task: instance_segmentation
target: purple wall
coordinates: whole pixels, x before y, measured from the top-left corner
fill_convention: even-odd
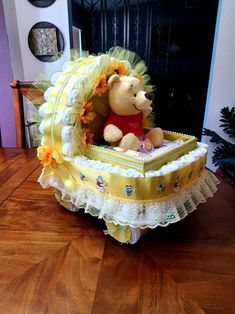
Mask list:
[[[15,129],[14,110],[13,103],[12,94],[10,86],[10,83],[13,78],[10,59],[10,54],[7,35],[6,30],[4,14],[2,0],[0,0],[0,123],[2,142],[2,147],[15,147],[16,145]]]

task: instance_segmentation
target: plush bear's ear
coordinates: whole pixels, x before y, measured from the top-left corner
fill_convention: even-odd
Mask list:
[[[108,86],[109,88],[112,87],[113,83],[116,82],[120,81],[120,76],[116,74],[115,74],[111,76],[108,81]]]

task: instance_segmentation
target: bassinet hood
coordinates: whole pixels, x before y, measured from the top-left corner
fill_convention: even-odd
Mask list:
[[[81,57],[73,61],[66,62],[62,67],[62,71],[54,74],[51,78],[51,85],[45,92],[44,97],[46,101],[41,107],[39,112],[43,119],[39,129],[42,134],[42,146],[48,146],[53,147],[57,150],[62,152],[64,156],[82,155],[86,146],[97,140],[104,120],[109,111],[107,92],[108,91],[107,80],[112,74],[117,73],[120,75],[132,75],[140,79],[144,82],[146,91],[154,91],[154,86],[149,83],[150,79],[146,72],[147,69],[143,61],[134,53],[118,47],[112,49],[107,53],[96,56],[90,55],[85,57]]]

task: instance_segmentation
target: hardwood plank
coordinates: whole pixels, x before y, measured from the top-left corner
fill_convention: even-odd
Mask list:
[[[24,154],[19,153],[15,153],[11,155],[10,156],[10,157],[5,154],[3,155],[2,153],[0,156],[0,175],[1,173],[1,172],[7,168],[12,164],[19,158]]]
[[[182,290],[185,298],[190,298],[199,304],[203,308],[206,313],[210,312],[211,313],[235,313],[235,300],[234,296],[235,286],[235,278],[230,278],[222,276],[218,276],[217,278],[211,281],[207,282],[200,282],[196,281],[189,283],[181,285]]]
[[[0,174],[3,184],[0,188],[0,252],[0,312],[12,314],[19,313],[61,313],[102,314],[106,312],[127,314],[176,313],[191,313],[228,314],[235,313],[234,293],[235,289],[235,223],[234,190],[222,181],[214,198],[200,205],[197,210],[182,221],[164,228],[157,228],[146,235],[135,245],[121,245],[110,237],[103,234],[104,223],[80,211],[74,214],[61,207],[55,199],[51,188],[44,190],[37,182],[41,168],[35,156],[35,151],[19,150],[4,150],[4,155],[0,153]]]
[[[235,302],[233,297],[235,289],[235,280],[234,273],[227,274],[228,272],[224,275],[222,270],[218,273],[213,271],[209,272],[205,272],[202,268],[201,270],[197,269],[187,268],[182,269],[171,267],[171,269],[166,271],[169,275],[181,288],[185,301],[189,302],[190,306],[192,300],[198,305],[207,313],[235,313]],[[227,302],[225,308],[223,301]],[[226,266],[221,264],[222,269]]]
[[[5,242],[9,241],[10,243],[17,242],[20,244],[21,242],[30,243],[41,243],[45,242],[60,243],[65,243],[67,244],[74,240],[78,237],[85,233],[76,229],[72,232],[70,231],[72,230],[62,232],[46,231],[38,231],[32,230],[34,231],[26,230],[21,231],[15,230],[0,230],[0,236],[1,242]],[[94,233],[98,233],[101,237],[101,233],[100,230],[96,230],[90,229],[91,230],[89,232],[93,231]]]
[[[98,234],[95,236],[90,232],[88,231],[73,241],[71,243],[59,273],[50,288],[50,300],[47,309],[49,313],[67,313],[76,314],[91,313],[96,291],[97,282],[99,274],[104,248],[105,240],[102,234]]]
[[[172,279],[180,286],[185,299],[185,300],[192,299],[207,313],[235,313],[235,301],[233,296],[235,289],[235,280],[234,273],[229,275],[222,274],[222,270],[220,273],[212,272],[206,272],[202,270],[192,269],[191,268],[185,269],[175,269],[167,270],[167,272]],[[221,300],[226,300],[226,308]],[[225,266],[221,264],[222,268]]]
[[[105,310],[105,312],[114,314],[119,313],[123,313],[127,314],[132,313],[138,313],[138,284],[139,278],[138,278],[140,258],[141,254],[136,247],[122,246],[111,239],[107,237],[104,254],[101,265],[99,278],[98,280],[96,294],[92,311],[92,314],[98,314]]]
[[[194,314],[192,313],[199,314],[206,314],[206,313],[208,314],[208,312],[206,312],[201,308],[200,307],[198,304],[193,301],[189,299],[187,301],[186,299],[184,304],[185,312],[185,313],[189,313],[192,314],[190,313]]]
[[[27,154],[23,154],[19,156],[18,155],[16,159],[11,158],[9,161],[9,165],[4,169],[0,172],[0,186],[4,184],[6,182],[18,171],[31,161],[35,156],[36,155],[31,156],[25,155]],[[7,164],[6,162],[5,165]]]
[[[6,162],[7,161],[14,157],[19,156],[25,152],[25,150],[21,150],[14,148],[7,148],[9,149],[0,148],[0,163]]]
[[[38,184],[36,185],[38,186],[42,189],[41,185],[37,183],[37,181],[41,173],[42,168],[40,164],[40,167],[39,167],[33,171],[31,175],[28,177],[26,181],[34,184]]]
[[[36,157],[35,157],[21,167],[16,173],[12,173],[11,177],[5,182],[1,181],[0,184],[0,204],[6,200],[9,196],[10,194],[14,192],[16,188],[20,186],[21,182],[22,184],[26,178],[38,167],[39,167],[39,163]]]
[[[235,187],[229,184],[225,181],[223,181],[222,184],[219,185],[219,189],[220,193],[219,194],[229,203],[231,207],[235,210]],[[221,180],[220,178],[217,179]]]
[[[103,254],[104,244],[104,240],[101,236],[96,237],[89,232],[79,237],[75,240],[38,264],[33,266],[10,283],[8,287],[0,296],[0,308],[7,313],[86,313],[90,313],[96,288],[96,281],[99,273],[100,263]]]
[[[0,241],[0,278],[1,276],[0,285],[0,296],[3,291],[8,287],[10,282],[15,279],[22,275],[26,271],[46,258],[56,252],[68,243],[65,241],[50,241],[52,240],[37,241],[35,238],[34,241],[28,241],[27,237],[18,242],[18,239]]]
[[[209,273],[221,274],[233,276],[235,275],[235,265],[231,262],[235,257],[235,243],[234,239],[228,243],[227,241],[223,243],[205,243],[187,244],[183,243],[179,244],[173,243],[164,245],[164,244],[156,246],[156,250],[149,244],[148,248],[144,249],[146,253],[159,263],[163,268],[170,269],[173,267],[179,269],[192,269],[190,270],[200,269],[202,271]]]
[[[24,197],[17,199],[13,197],[9,199],[1,206],[0,215],[0,230],[18,230],[39,231],[64,232],[85,232],[86,230],[93,229],[101,233],[102,233],[101,223],[91,216],[84,215],[82,211],[78,213],[70,212],[58,204],[54,198],[50,196],[42,198],[39,198],[38,201],[33,201]]]
[[[68,247],[66,246],[48,258],[37,264],[27,270],[22,274],[10,282],[8,287],[0,296],[0,307],[3,313],[21,314],[30,313],[46,313],[47,304],[48,300],[48,290],[52,281],[53,281],[55,275],[60,268],[64,258],[67,252]]]
[[[140,289],[139,296],[139,313],[153,314],[158,313],[164,314],[167,313],[185,313],[185,302],[184,297],[182,294],[180,286],[175,282],[155,260],[151,259],[149,255],[144,254],[140,265],[139,278],[139,284]]]
[[[0,148],[0,161],[1,163],[17,156],[24,154],[32,156],[32,157],[36,155],[36,149],[32,149],[16,148]]]

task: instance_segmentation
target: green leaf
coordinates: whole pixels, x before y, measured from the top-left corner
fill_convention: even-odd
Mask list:
[[[220,121],[223,123],[219,126],[222,127],[224,132],[230,137],[233,138],[235,137],[235,107],[232,107],[231,109],[228,107],[223,107],[220,112],[221,113],[221,117]]]
[[[204,128],[202,132],[202,135],[209,136],[211,137],[210,142],[218,144],[227,145],[231,144],[230,143],[224,139],[214,131],[209,130],[211,129]]]
[[[215,148],[215,149],[213,152],[212,162],[217,166],[220,166],[221,162],[223,162],[224,159],[230,158],[234,158],[235,154],[235,145],[229,143],[226,145],[221,145]]]

